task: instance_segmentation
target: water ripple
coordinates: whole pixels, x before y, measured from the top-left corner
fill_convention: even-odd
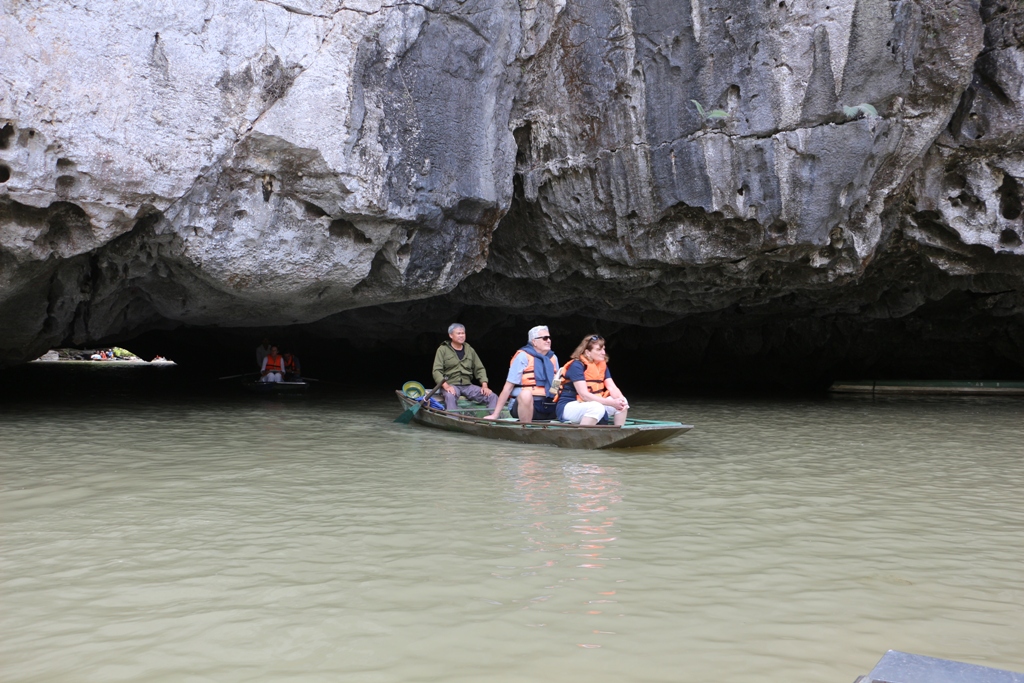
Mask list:
[[[0,656],[6,681],[480,681],[851,681],[891,648],[1022,670],[1024,515],[1020,401],[636,402],[637,414],[692,420],[699,428],[670,444],[627,452],[568,451],[477,440],[389,422],[397,412],[390,401],[329,398],[318,401],[193,402],[90,406],[89,411],[9,410],[0,416],[0,506],[3,534]]]

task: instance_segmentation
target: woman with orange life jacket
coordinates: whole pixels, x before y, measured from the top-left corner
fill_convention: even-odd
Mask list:
[[[613,419],[616,426],[622,426],[625,422],[629,406],[628,402],[616,385],[607,367],[607,357],[604,338],[596,334],[587,336],[571,355],[572,360],[562,368],[561,385],[556,403],[556,413],[560,421],[580,424],[586,426],[608,423],[609,419]]]
[[[283,353],[284,373],[284,380],[290,382],[301,382],[301,367],[299,361],[296,356],[289,352]]]
[[[277,346],[271,346],[269,352],[263,361],[261,369],[261,382],[280,382],[283,380],[284,366],[284,359],[279,355]]]
[[[530,329],[528,333],[528,344],[519,349],[512,358],[508,375],[504,386],[497,400],[496,408],[485,419],[496,420],[509,397],[514,395],[515,401],[509,412],[521,422],[525,423],[537,420],[556,420],[553,402],[551,401],[553,386],[558,366],[558,359],[551,350],[551,338],[547,326],[540,325]]]

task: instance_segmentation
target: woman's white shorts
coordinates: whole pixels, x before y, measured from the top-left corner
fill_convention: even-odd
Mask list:
[[[573,423],[579,424],[585,416],[598,420],[606,416],[611,420],[617,411],[613,406],[606,406],[600,403],[593,401],[582,402],[578,401],[573,401],[565,405],[563,412],[563,421]]]

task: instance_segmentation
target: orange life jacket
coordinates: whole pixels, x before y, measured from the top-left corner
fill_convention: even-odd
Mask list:
[[[294,355],[288,355],[285,359],[285,370],[290,373],[295,373],[297,369],[297,366]]]
[[[582,355],[579,359],[574,359],[564,365],[559,372],[561,379],[556,402],[560,396],[563,388],[567,385],[572,384],[567,375],[569,366],[576,360],[580,361],[584,366],[584,378],[589,392],[602,397],[609,397],[610,393],[605,384],[605,377],[607,369],[607,361],[595,362],[589,361]],[[584,402],[586,401],[577,393],[577,401]]]
[[[279,355],[270,355],[268,354],[266,358],[266,365],[265,370],[268,372],[283,372],[284,367],[283,358]]]
[[[529,389],[531,394],[535,396],[543,397],[547,395],[549,389],[542,386],[538,386],[536,379],[535,368],[535,362],[536,358],[530,354],[526,354],[528,359],[527,364],[523,371],[520,386],[525,389]],[[549,358],[552,366],[551,377],[553,377],[557,371],[557,365],[554,358]],[[520,349],[512,356],[512,362],[521,353],[526,353]]]

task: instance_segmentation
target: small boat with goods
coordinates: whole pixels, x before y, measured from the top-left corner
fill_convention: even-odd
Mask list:
[[[424,401],[421,384],[408,382],[404,388],[395,392],[404,412],[397,421],[404,422],[413,421],[424,426],[481,437],[522,443],[584,449],[619,449],[657,444],[693,429],[692,425],[669,421],[627,419],[624,426],[605,425],[585,426],[554,421],[523,423],[509,416],[494,420],[483,419],[488,411],[483,407],[447,412],[439,402],[431,402],[429,393]]]

